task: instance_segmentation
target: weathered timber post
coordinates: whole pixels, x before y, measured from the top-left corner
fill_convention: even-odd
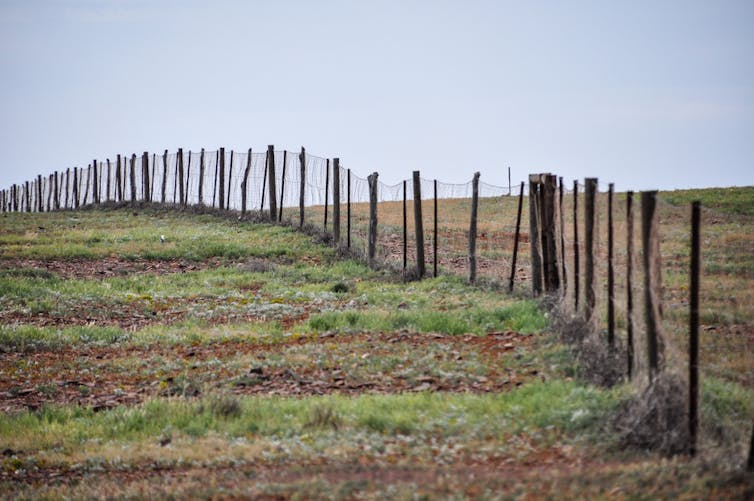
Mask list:
[[[347,171],[347,248],[351,248],[351,170],[350,167]]]
[[[268,185],[269,189],[269,217],[271,222],[274,222],[277,213],[276,194],[276,187],[275,156],[274,145],[268,145],[267,155],[269,167],[268,169],[269,179]]]
[[[53,176],[51,173],[48,177],[48,181],[47,184],[48,188],[47,193],[47,197],[46,210],[49,212],[53,210]]]
[[[421,185],[420,171],[413,171],[414,218],[415,222],[416,246],[417,272],[419,279],[423,278],[426,273],[424,246],[424,238],[423,225],[422,208]]]
[[[281,177],[281,186],[279,202],[279,207],[278,222],[282,222],[283,208],[284,204],[285,182],[286,171],[287,161],[287,150],[284,150],[283,153],[284,157],[283,158],[283,163]]]
[[[66,168],[65,185],[65,192],[64,207],[65,209],[69,209],[69,202],[70,180],[70,168]]]
[[[339,158],[334,158],[333,161],[333,235],[335,246],[339,246],[340,242],[340,190],[340,169]]]
[[[584,208],[585,220],[584,228],[585,234],[585,318],[588,322],[594,320],[594,310],[596,305],[595,274],[594,262],[597,250],[597,223],[596,202],[597,186],[598,180],[595,178],[585,178],[585,208]]]
[[[329,194],[330,160],[328,159],[326,160],[325,181],[325,192],[324,215],[324,229],[325,233],[327,232],[328,212],[328,198]]]
[[[403,272],[405,276],[407,268],[407,182],[405,179],[403,182],[403,210],[402,214],[403,218]]]
[[[89,164],[87,170],[87,174],[85,187],[83,204],[86,205],[88,201],[88,197],[91,183],[91,164]]]
[[[368,263],[371,268],[375,265],[375,258],[377,238],[377,226],[378,222],[377,213],[377,204],[378,196],[377,192],[378,184],[378,173],[375,172],[368,176],[368,181],[370,197],[370,214],[369,225],[368,248]]]
[[[646,191],[641,193],[642,237],[644,273],[644,294],[649,374],[650,383],[661,372],[663,364],[664,342],[661,327],[661,300],[661,262],[659,250],[659,240],[656,209],[657,191]]]
[[[434,179],[433,184],[433,206],[434,212],[433,231],[433,277],[437,278],[438,274],[438,202],[437,183],[437,179]]]
[[[608,290],[607,317],[607,327],[608,345],[610,349],[613,349],[615,342],[615,298],[614,289],[615,285],[614,274],[614,234],[613,211],[614,183],[609,183],[608,188],[608,269],[607,286]]]
[[[73,190],[72,188],[73,196],[73,205],[74,209],[78,209],[80,205],[80,180],[81,176],[80,172],[81,168],[75,167],[73,169]]]
[[[230,157],[230,162],[228,176],[227,190],[225,192],[225,209],[228,210],[230,209],[232,175],[234,158],[234,152],[235,151],[231,150]]]
[[[165,149],[162,156],[163,170],[161,186],[161,203],[164,204],[166,203],[166,193],[168,173],[168,151],[169,150]]]
[[[188,205],[190,184],[191,164],[192,154],[189,149],[188,156],[188,160],[186,170],[185,188],[184,193],[184,199],[181,201],[184,207]]]
[[[111,162],[109,158],[108,157],[106,161],[107,165],[107,170],[106,193],[106,201],[109,202],[111,201],[111,185],[112,181],[111,168]]]
[[[565,253],[565,215],[563,211],[564,189],[563,177],[559,177],[559,190],[558,211],[560,226],[561,272],[562,292],[564,298],[567,292],[567,275]]]
[[[696,452],[699,423],[699,298],[700,274],[700,233],[701,215],[700,211],[701,205],[699,201],[693,201],[692,207],[691,249],[690,280],[689,355],[689,454],[693,456]]]
[[[471,211],[469,235],[469,282],[473,285],[476,281],[476,250],[477,228],[478,202],[478,186],[480,173],[476,172],[473,177],[472,184],[472,192]]]
[[[31,196],[30,190],[29,183],[27,180],[24,185],[24,198],[23,196],[24,204],[24,208],[26,212],[31,212],[30,196]]]
[[[540,178],[542,188],[540,191],[540,214],[541,240],[543,259],[544,281],[545,291],[552,292],[558,290],[559,286],[559,278],[557,262],[556,232],[555,229],[555,194],[557,186],[557,180],[556,176],[549,174],[543,174]]]
[[[179,147],[177,154],[178,181],[178,191],[179,189],[178,203],[182,205],[184,200],[185,195],[184,182],[184,166],[183,149]],[[222,202],[221,205],[222,208]]]
[[[249,147],[247,157],[247,163],[244,172],[243,179],[241,185],[242,196],[241,211],[242,216],[245,216],[247,208],[247,189],[248,177],[250,172],[252,159],[252,149]]]
[[[147,202],[151,202],[150,178],[149,159],[149,153],[145,151],[142,155],[142,162],[143,190],[144,190],[142,199]]]
[[[301,150],[299,155],[300,169],[300,180],[299,203],[299,227],[302,228],[304,224],[305,212],[305,195],[306,173],[306,158],[305,149],[302,145]]]
[[[60,211],[61,205],[62,178],[62,173],[56,170],[54,174],[55,194],[55,209]]]
[[[267,175],[268,172],[269,154],[267,151],[265,160],[264,171],[262,179],[263,183],[262,182],[261,202],[259,211],[263,214],[264,208],[265,197],[266,189]]]
[[[93,204],[99,204],[99,185],[98,180],[99,180],[97,164],[96,158],[93,162]]]
[[[199,181],[198,194],[198,203],[200,206],[204,205],[203,193],[205,172],[205,151],[202,147],[200,154]]]
[[[117,202],[123,202],[123,192],[121,180],[122,176],[121,167],[121,155],[117,153],[116,160],[116,191],[115,196]]]
[[[518,200],[517,215],[515,231],[514,243],[512,259],[510,279],[509,280],[509,292],[513,292],[516,269],[517,256],[518,252],[521,220],[523,200],[525,183],[521,181],[520,187],[520,191]]]
[[[39,212],[43,212],[42,199],[43,198],[42,193],[42,176],[38,174],[36,184],[36,191],[37,195],[36,200],[37,204],[36,210]]]
[[[539,208],[540,176],[533,174],[529,176],[529,233],[531,265],[532,292],[534,296],[540,295],[542,291],[542,257],[540,245],[540,215]]]
[[[136,155],[132,154],[130,161],[130,175],[131,197],[131,205],[134,206],[136,205],[137,195],[136,184],[135,171]]]
[[[217,198],[218,184],[219,162],[219,157],[220,153],[218,149],[216,152],[215,171],[213,185],[213,190],[212,207],[214,208],[216,204]]]
[[[626,213],[627,255],[626,259],[627,263],[626,278],[627,310],[626,316],[627,342],[627,374],[629,382],[632,378],[634,361],[634,330],[633,307],[633,280],[632,276],[634,248],[634,224],[633,201],[633,191],[627,191],[626,196]]]
[[[574,180],[573,184],[574,188],[573,195],[573,232],[574,242],[573,244],[574,254],[574,310],[578,311],[580,295],[580,261],[578,227],[578,181]]]

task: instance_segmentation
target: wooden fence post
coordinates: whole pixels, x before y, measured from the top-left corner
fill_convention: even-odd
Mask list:
[[[664,342],[661,327],[661,262],[659,250],[659,238],[657,224],[656,205],[657,191],[643,191],[641,197],[643,262],[644,268],[644,291],[645,311],[649,372],[649,379],[651,383],[662,369],[663,362]]]
[[[39,212],[43,212],[42,199],[43,198],[42,193],[42,176],[38,174],[37,179],[36,186],[37,200],[37,204],[36,210]]]
[[[91,164],[89,164],[87,170],[86,184],[85,186],[84,199],[83,204],[86,205],[88,200],[89,190],[90,192],[91,178]]]
[[[149,159],[149,152],[143,152],[142,157],[142,163],[143,187],[144,191],[142,199],[147,202],[151,202],[150,178]]]
[[[249,147],[247,157],[247,162],[244,173],[243,179],[241,185],[242,196],[241,211],[242,216],[245,216],[247,208],[247,186],[249,173],[251,168],[252,156],[252,149]]]
[[[594,266],[597,249],[597,219],[596,204],[597,188],[598,182],[597,178],[585,178],[585,206],[584,210],[585,218],[584,230],[585,234],[585,280],[584,284],[585,292],[585,318],[588,322],[594,320],[594,312],[596,304],[595,275],[595,267]]]
[[[116,202],[123,202],[123,193],[121,179],[122,175],[121,170],[121,155],[117,153],[116,160],[116,170],[115,174],[116,182],[116,187],[115,194]]]
[[[136,205],[137,195],[136,184],[135,171],[136,155],[132,154],[130,161],[130,175],[131,197],[131,205],[134,206]]]
[[[407,268],[407,182],[405,179],[403,182],[403,210],[402,214],[403,218],[403,270],[404,276]]]
[[[96,158],[93,162],[93,187],[92,191],[93,197],[93,203],[98,205],[99,201],[99,193],[98,174],[97,161]]]
[[[24,206],[25,212],[31,212],[30,195],[30,190],[29,183],[27,180],[24,185],[24,198],[23,196]]]
[[[212,205],[213,209],[216,205],[218,188],[219,162],[220,152],[218,149],[216,152],[215,170],[213,184],[213,192]]]
[[[53,210],[53,176],[51,173],[48,177],[48,181],[47,184],[48,188],[47,193],[47,197],[46,210],[49,212]]]
[[[302,145],[301,150],[299,155],[300,169],[300,180],[299,203],[299,227],[302,228],[304,224],[305,212],[305,195],[306,173],[306,158],[305,149]]]
[[[373,267],[375,263],[375,258],[377,238],[377,226],[378,222],[377,215],[377,204],[378,196],[377,192],[378,184],[378,173],[374,171],[368,178],[370,198],[370,214],[369,225],[368,248],[368,263],[370,267]]]
[[[283,163],[281,177],[281,186],[279,202],[279,207],[278,222],[282,222],[283,209],[284,201],[285,185],[285,181],[287,161],[287,150],[284,150],[283,155]]]
[[[562,293],[565,298],[567,291],[567,275],[565,253],[565,240],[564,236],[565,232],[565,216],[563,211],[564,189],[563,177],[559,177],[559,193],[558,210],[560,226],[560,248],[561,252],[560,259],[561,257]]]
[[[529,176],[529,210],[530,214],[529,219],[529,235],[530,245],[531,267],[532,292],[535,297],[542,293],[542,258],[540,246],[540,227],[539,206],[540,176],[533,174]]]
[[[437,183],[437,179],[434,179],[433,186],[433,207],[434,211],[433,234],[433,277],[437,278],[438,274],[438,202]]]
[[[262,179],[263,182],[262,186],[261,199],[260,210],[259,208],[260,213],[263,213],[264,209],[265,196],[266,190],[266,185],[268,173],[269,151],[266,154],[265,162],[264,171]]]
[[[339,158],[334,158],[333,161],[333,235],[335,246],[339,246],[340,242],[340,174],[340,169]]]
[[[182,205],[184,200],[185,195],[184,182],[184,166],[183,149],[179,147],[177,155],[178,181],[178,190],[179,192],[178,203]],[[222,206],[222,197],[221,199],[221,208]]]
[[[699,201],[693,201],[692,207],[691,250],[690,277],[690,287],[689,350],[689,453],[693,456],[696,452],[699,418],[699,365],[698,361],[699,351],[699,311],[700,261],[700,241],[701,205]]]
[[[578,312],[580,296],[580,260],[579,245],[578,222],[578,181],[574,179],[573,186],[573,231],[574,269],[574,310]]]
[[[520,192],[518,202],[517,215],[515,231],[514,243],[512,259],[510,279],[509,280],[509,292],[513,292],[517,258],[519,244],[520,228],[522,211],[523,199],[525,183],[522,181],[520,185]]]
[[[231,150],[230,157],[230,162],[228,176],[227,190],[225,192],[225,209],[228,210],[230,209],[232,175],[233,167],[234,156],[234,152],[235,151]],[[224,161],[222,164],[224,168]]]
[[[109,158],[107,158],[107,171],[106,194],[106,201],[109,202],[111,201],[111,185],[112,181],[111,168],[111,162]]]
[[[274,222],[277,214],[276,194],[276,173],[274,145],[268,145],[268,150],[267,152],[269,169],[268,167],[269,180],[268,184],[269,190],[269,217],[271,222]]]
[[[615,284],[614,275],[614,242],[613,209],[614,183],[609,183],[608,188],[608,269],[607,286],[608,290],[607,319],[607,325],[608,347],[612,350],[615,344],[615,300],[614,288]]]
[[[66,168],[65,185],[65,190],[64,207],[65,209],[69,209],[69,201],[70,179],[70,168]]]
[[[191,166],[192,154],[189,149],[188,156],[188,160],[186,170],[185,188],[184,193],[184,198],[182,202],[184,207],[188,205],[190,194],[190,182]]]
[[[633,291],[633,280],[632,276],[634,247],[634,225],[633,202],[633,191],[627,191],[626,196],[626,207],[627,257],[626,283],[627,303],[626,324],[627,322],[627,373],[629,382],[633,375],[634,353]]]
[[[557,177],[548,173],[541,176],[540,205],[541,209],[540,212],[541,242],[543,258],[544,281],[545,291],[552,292],[558,290],[559,286],[559,272],[557,264],[557,255],[555,221],[555,194],[557,186]]]
[[[473,177],[472,184],[472,190],[471,213],[469,235],[469,282],[473,285],[476,281],[476,250],[477,228],[478,202],[478,186],[480,173],[476,172]]]
[[[351,245],[351,171],[350,167],[347,171],[347,248],[350,249]]]
[[[204,206],[203,190],[204,186],[205,168],[205,151],[202,147],[200,154],[199,180],[198,195],[198,202],[199,206]]]
[[[328,212],[328,200],[329,192],[330,160],[328,159],[326,160],[325,181],[325,192],[324,215],[324,229],[325,233],[327,232]]]
[[[423,278],[426,272],[425,264],[422,208],[421,185],[420,171],[413,171],[414,212],[416,241],[417,274],[420,279]]]

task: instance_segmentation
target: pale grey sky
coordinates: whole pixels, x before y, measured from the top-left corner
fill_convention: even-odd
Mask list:
[[[754,185],[754,1],[715,0],[649,1],[280,1],[0,0],[0,148],[0,188],[45,173],[124,153],[200,148],[263,149],[268,144],[295,150],[304,145],[311,154],[341,158],[343,165],[364,176],[376,169],[385,183],[397,182],[418,168],[424,177],[455,183],[469,180],[477,169],[488,184],[507,184],[506,167],[511,166],[515,183],[531,172],[551,171],[569,180],[591,176],[616,183],[616,190]]]

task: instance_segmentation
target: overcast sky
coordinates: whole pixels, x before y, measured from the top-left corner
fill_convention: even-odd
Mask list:
[[[754,0],[653,1],[284,1],[0,0],[0,187],[65,168],[124,153],[201,148],[264,149],[268,143],[295,151],[303,144],[311,154],[335,158],[362,176],[377,170],[386,183],[398,182],[418,168],[424,177],[450,182],[467,182],[477,170],[488,184],[507,185],[506,167],[512,167],[514,184],[533,172],[553,172],[569,180],[591,176],[616,183],[616,190],[754,185]]]

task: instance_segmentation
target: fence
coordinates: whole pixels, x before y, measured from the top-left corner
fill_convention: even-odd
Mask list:
[[[748,221],[734,214],[712,211],[695,204],[691,210],[667,203],[655,192],[615,194],[612,184],[601,193],[594,177],[570,187],[551,174],[531,175],[526,209],[524,203],[525,185],[501,187],[481,182],[477,173],[468,184],[448,184],[420,177],[420,173],[394,185],[383,184],[376,172],[365,179],[341,165],[339,159],[326,159],[301,152],[277,151],[270,145],[266,151],[202,151],[117,156],[114,161],[95,161],[86,168],[70,168],[0,191],[1,211],[35,212],[74,209],[90,204],[154,202],[186,207],[196,205],[240,212],[242,217],[249,212],[265,213],[267,219],[320,226],[336,245],[358,250],[372,262],[382,261],[414,277],[448,273],[503,282],[510,291],[526,289],[558,298],[561,307],[575,317],[583,318],[621,361],[620,372],[632,381],[651,381],[664,371],[688,367],[690,449],[696,445],[699,367],[709,374],[748,385],[754,384],[750,355],[754,349],[754,271],[749,242],[741,228]],[[706,252],[704,261],[699,255],[702,242]]]
[[[477,246],[475,266],[480,276],[496,279],[507,275],[514,238],[514,221],[504,221],[495,215],[512,201],[513,190],[476,181],[463,184],[449,184],[416,176],[394,185],[385,184],[375,175],[375,194],[370,194],[369,180],[358,176],[341,165],[338,158],[326,159],[305,152],[275,151],[272,145],[264,151],[186,151],[117,155],[114,160],[94,161],[85,168],[70,168],[17,185],[0,192],[2,211],[36,212],[75,209],[89,204],[150,202],[180,206],[203,206],[241,212],[262,212],[273,220],[320,226],[335,242],[403,270],[405,275],[451,273],[469,276],[469,244],[470,220],[465,223],[458,219],[459,211],[470,212],[472,190],[477,186],[478,228],[474,242]],[[371,251],[369,245],[370,195],[374,195],[379,209],[378,227]]]

